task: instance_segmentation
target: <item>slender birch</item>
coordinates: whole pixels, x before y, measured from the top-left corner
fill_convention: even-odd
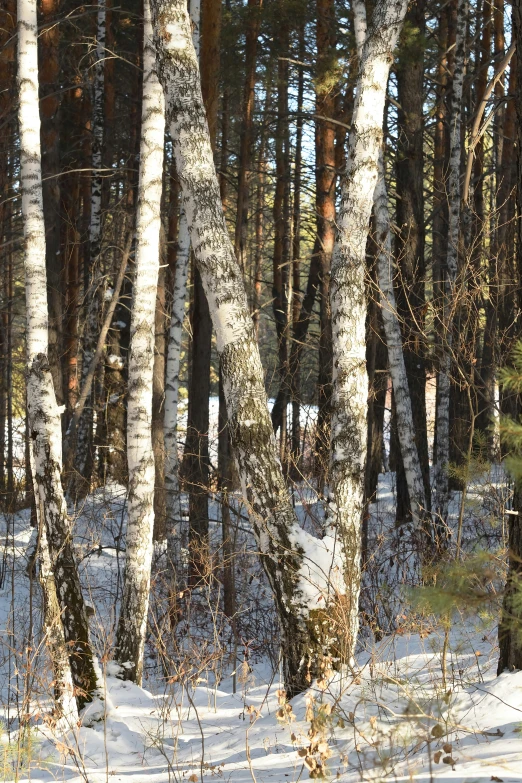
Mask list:
[[[45,252],[45,229],[42,198],[40,127],[38,96],[37,17],[35,0],[18,0],[19,42],[18,67],[21,189],[24,232],[24,259],[27,327],[26,340],[28,370],[27,387],[28,420],[32,442],[32,469],[41,544],[47,542],[49,551],[43,551],[43,579],[46,583],[50,564],[55,576],[55,594],[52,588],[46,599],[48,623],[50,607],[54,616],[53,625],[62,623],[62,629],[49,629],[59,646],[62,636],[69,649],[69,659],[79,707],[88,701],[96,685],[88,634],[87,618],[73,549],[71,531],[61,481],[61,411],[58,407],[48,360],[48,317]],[[69,673],[63,670],[63,650],[55,664],[55,672],[62,680],[59,687],[64,694],[70,684]],[[73,699],[67,698],[67,708],[74,718]]]
[[[330,295],[334,354],[331,447],[331,485],[330,524],[341,545],[344,557],[346,590],[348,598],[348,644],[353,655],[358,628],[358,604],[360,585],[361,524],[364,505],[364,481],[366,450],[368,384],[365,359],[366,348],[365,339],[366,306],[365,283],[365,253],[375,189],[378,177],[378,160],[382,142],[382,126],[387,83],[394,50],[407,7],[407,0],[378,0],[366,38],[360,63],[346,169],[342,181],[341,205],[337,220],[339,231],[333,254]]]
[[[415,439],[415,429],[403,348],[403,344],[393,284],[394,263],[391,239],[387,192],[385,180],[384,162],[382,152],[379,157],[379,178],[376,186],[374,204],[376,236],[379,247],[377,262],[377,270],[380,293],[380,300],[396,409],[398,435],[413,519],[417,526],[427,518],[427,504],[420,461]]]
[[[106,0],[98,0],[96,45],[92,97],[92,158],[91,201],[89,237],[90,288],[83,333],[82,350],[81,387],[85,388],[90,367],[95,353],[97,336],[99,329],[99,318],[101,302],[100,275],[99,263],[100,259],[102,232],[102,155],[104,130],[104,92],[105,70],[106,14]],[[91,387],[84,411],[78,423],[76,438],[76,454],[75,467],[79,475],[89,481],[89,450],[91,446],[93,419],[93,391]]]
[[[466,42],[469,7],[469,0],[458,0],[454,70],[451,97],[449,173],[448,182],[449,215],[448,242],[446,262],[446,275],[443,300],[443,338],[438,380],[438,401],[436,421],[436,446],[434,478],[434,512],[444,524],[448,516],[449,493],[448,467],[450,434],[449,429],[450,380],[455,290],[457,275],[459,236],[461,209],[461,189],[460,180],[462,105],[463,87],[466,65]]]
[[[179,577],[182,566],[181,559],[181,550],[188,547],[187,531],[183,531],[183,524],[179,475],[178,434],[179,375],[180,371],[182,338],[189,269],[190,249],[190,238],[186,214],[182,209],[180,215],[170,328],[169,333],[166,369],[164,434],[165,454],[165,472],[167,535],[167,567],[169,586],[172,593],[176,591],[176,581]],[[200,0],[189,0],[189,11],[192,28],[192,38],[196,55],[199,60],[200,36],[200,20],[201,4]]]
[[[140,157],[140,174],[136,234],[136,261],[131,322],[131,340],[129,362],[129,387],[127,427],[127,452],[129,476],[129,490],[124,585],[116,641],[117,657],[128,679],[141,684],[148,605],[153,544],[155,465],[152,438],[152,410],[156,296],[157,292],[160,252],[161,206],[165,121],[163,92],[156,73],[149,2],[144,1],[143,91]]]
[[[168,341],[168,347],[166,368],[164,434],[165,452],[165,478],[167,517],[167,549],[168,569],[170,573],[169,582],[174,580],[180,564],[180,549],[188,545],[182,530],[182,518],[181,497],[178,472],[179,468],[177,428],[178,421],[179,381],[182,335],[187,289],[190,247],[190,238],[186,216],[183,211],[180,216],[180,220],[175,272],[171,318]]]
[[[184,0],[152,0],[151,5],[158,59],[158,71],[166,96],[167,114],[182,191],[182,205],[186,211],[193,251],[208,301],[216,334],[232,441],[244,496],[250,505],[252,526],[270,584],[274,593],[281,624],[284,668],[287,690],[291,696],[306,688],[310,679],[324,671],[325,657],[337,666],[344,655],[344,640],[338,619],[343,589],[340,565],[335,556],[333,538],[315,539],[299,527],[282,474],[264,388],[264,375],[240,268],[234,255],[224,218],[201,90],[197,59],[192,42],[189,18]]]
[[[379,248],[377,260],[377,272],[380,295],[380,301],[396,408],[398,434],[413,518],[418,525],[425,518],[427,511],[427,504],[419,456],[415,440],[415,430],[403,348],[403,344],[393,283],[394,268],[385,173],[384,156],[381,148],[378,158],[378,177],[374,195],[374,207],[376,240]],[[355,35],[359,59],[362,59],[367,30],[365,0],[352,0]]]

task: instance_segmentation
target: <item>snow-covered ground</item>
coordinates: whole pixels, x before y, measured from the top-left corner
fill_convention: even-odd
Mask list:
[[[44,644],[37,648],[40,589],[26,575],[27,553],[34,538],[26,513],[7,519],[6,544],[0,569],[0,680],[1,710],[0,775],[5,780],[154,783],[224,780],[233,783],[279,783],[323,777],[340,781],[384,780],[522,781],[522,672],[496,676],[497,650],[495,612],[453,614],[444,677],[442,662],[445,629],[434,617],[416,615],[401,592],[416,576],[408,570],[408,534],[393,527],[393,475],[381,476],[377,500],[371,510],[369,567],[364,588],[365,607],[379,628],[393,631],[376,643],[367,626],[363,631],[355,670],[335,675],[292,700],[290,711],[285,707],[277,651],[277,632],[272,603],[255,551],[244,510],[238,502],[236,581],[238,596],[236,633],[218,607],[221,587],[219,577],[192,597],[173,636],[162,601],[161,550],[156,553],[148,653],[143,689],[119,679],[111,655],[124,561],[125,491],[113,484],[92,494],[75,516],[75,537],[86,594],[95,610],[90,622],[100,670],[101,697],[86,709],[81,725],[58,737],[48,722],[51,680]],[[501,509],[507,497],[501,470],[475,477],[463,514],[464,534],[469,549],[477,545],[497,551],[502,539]],[[305,527],[312,531],[320,519],[320,508],[310,486],[298,493],[295,504]],[[213,549],[219,550],[219,506],[211,503]],[[19,729],[23,716],[33,729],[22,738]],[[453,519],[458,520],[460,497],[454,496]]]

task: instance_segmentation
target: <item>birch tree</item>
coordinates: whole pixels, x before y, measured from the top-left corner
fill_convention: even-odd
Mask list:
[[[106,0],[98,0],[94,77],[92,91],[92,167],[89,242],[90,285],[82,344],[81,388],[84,388],[96,348],[97,335],[99,330],[99,316],[101,304],[100,273],[99,269],[102,233],[102,154],[104,134],[104,91],[105,69],[106,13]],[[92,386],[83,413],[79,420],[76,435],[76,455],[75,466],[78,476],[90,482],[92,437],[93,421],[93,392]]]
[[[346,609],[349,645],[353,656],[358,627],[358,604],[360,585],[361,526],[364,503],[364,481],[366,449],[368,385],[365,358],[366,297],[365,292],[365,253],[375,189],[378,177],[378,163],[382,140],[382,125],[387,82],[394,50],[407,7],[407,0],[380,0],[376,4],[363,49],[360,64],[346,169],[342,181],[341,205],[337,220],[339,231],[333,254],[330,294],[334,358],[331,445],[331,481],[330,526],[343,552],[348,605]],[[355,21],[362,10],[359,4],[354,10]]]
[[[398,434],[413,518],[417,525],[421,524],[427,513],[427,504],[420,461],[415,439],[415,430],[410,393],[405,363],[402,338],[393,283],[394,269],[387,190],[386,186],[384,156],[381,148],[378,157],[378,178],[374,193],[375,230],[379,251],[377,259],[377,272],[380,295],[380,301],[396,408]],[[366,12],[364,0],[352,0],[355,33],[358,56],[361,61],[366,37]]]
[[[335,553],[334,540],[329,536],[319,540],[300,529],[289,498],[278,459],[263,380],[264,376],[240,268],[234,254],[224,219],[201,91],[197,58],[192,41],[189,18],[184,0],[152,0],[151,6],[158,60],[158,73],[165,92],[168,119],[182,191],[182,206],[186,212],[193,251],[209,304],[216,335],[233,447],[244,496],[250,505],[252,526],[276,603],[281,625],[284,669],[287,692],[292,695],[306,688],[310,679],[324,672],[325,660],[339,666],[345,651],[343,632],[339,619],[343,603],[342,566]]]
[[[434,512],[444,524],[448,514],[449,493],[448,466],[450,433],[449,429],[450,381],[452,346],[452,334],[457,274],[461,204],[460,169],[461,153],[461,123],[462,103],[466,58],[466,40],[469,5],[468,0],[458,0],[454,70],[451,94],[450,129],[450,149],[448,187],[449,212],[448,243],[446,261],[446,276],[444,286],[442,319],[443,325],[442,347],[438,378],[438,400],[436,422],[436,450],[434,464]]]
[[[184,319],[189,264],[190,240],[186,214],[181,212],[173,292],[171,319],[169,331],[166,369],[164,435],[165,451],[165,474],[167,533],[167,554],[169,578],[172,587],[180,567],[180,549],[188,545],[183,536],[181,498],[179,483],[178,430],[179,379],[183,323]]]
[[[181,210],[179,222],[178,241],[174,279],[171,317],[168,340],[165,389],[165,410],[164,427],[167,536],[167,575],[171,596],[178,592],[176,584],[182,568],[181,551],[188,546],[187,532],[183,528],[181,497],[179,480],[178,433],[179,378],[181,355],[183,323],[184,319],[190,256],[190,237],[185,211]],[[200,37],[199,33],[201,4],[199,0],[190,0],[189,9],[192,31],[192,38],[196,55],[199,59]]]
[[[152,438],[152,410],[156,296],[158,280],[160,252],[161,207],[165,120],[163,92],[156,73],[149,3],[145,0],[144,9],[143,89],[140,158],[140,174],[136,234],[136,260],[131,325],[131,341],[129,361],[127,444],[129,487],[124,584],[116,641],[117,657],[128,679],[141,683],[150,586],[150,578],[153,544],[155,465]]]
[[[63,692],[62,708],[66,707],[70,717],[75,717],[71,696],[65,696],[70,686],[70,674],[65,670],[62,639],[69,649],[69,660],[79,707],[89,700],[96,684],[89,639],[87,619],[73,548],[72,537],[61,481],[61,411],[58,407],[48,360],[48,317],[45,251],[45,229],[42,198],[40,127],[38,96],[37,22],[35,0],[18,0],[19,45],[18,64],[20,150],[20,163],[24,241],[24,259],[26,303],[27,399],[29,429],[32,442],[32,468],[41,544],[43,548],[42,582],[50,589],[46,599],[46,617],[54,660],[55,674],[61,679],[58,688]],[[49,579],[51,569],[55,580]]]

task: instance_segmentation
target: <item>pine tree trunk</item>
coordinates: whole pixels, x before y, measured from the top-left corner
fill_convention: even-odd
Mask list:
[[[246,74],[243,95],[243,111],[240,141],[238,182],[237,187],[237,204],[235,234],[235,253],[242,269],[246,269],[246,249],[249,191],[253,117],[255,96],[257,42],[261,20],[261,12],[263,5],[263,0],[248,0],[247,11],[245,70]]]
[[[307,688],[309,679],[319,675],[327,655],[335,666],[346,656],[340,617],[345,599],[342,579],[336,580],[344,570],[332,538],[316,539],[300,529],[290,501],[277,457],[275,439],[267,404],[263,372],[240,268],[234,256],[224,219],[199,81],[198,64],[192,42],[188,15],[183,0],[152,0],[152,8],[158,57],[159,76],[165,90],[170,128],[182,190],[182,202],[187,214],[193,250],[208,300],[217,339],[233,449],[245,498],[251,510],[252,527],[275,599],[281,625],[285,681],[290,696]],[[316,574],[311,575],[307,556],[324,558],[332,564],[335,585],[328,584]],[[312,588],[310,578],[319,584]]]
[[[278,369],[280,388],[271,415],[275,433],[280,432],[280,450],[283,461],[286,454],[286,422],[287,404],[290,398],[288,356],[288,342],[289,312],[288,305],[290,250],[290,186],[291,178],[289,152],[288,82],[289,74],[288,54],[289,40],[289,23],[286,17],[278,22],[278,32],[275,38],[275,50],[282,55],[278,57],[277,88],[277,119],[275,135],[275,189],[273,203],[274,240],[273,249],[272,306],[276,329],[278,352]]]
[[[25,246],[24,254],[26,308],[26,345],[28,369],[27,388],[28,419],[32,446],[33,475],[40,529],[46,533],[42,540],[47,540],[51,566],[55,576],[56,593],[62,617],[64,639],[69,649],[69,660],[79,708],[89,700],[96,684],[88,633],[87,618],[73,549],[72,536],[61,481],[61,433],[60,410],[57,405],[51,374],[46,356],[48,348],[48,324],[45,233],[42,193],[38,81],[36,3],[31,0],[18,0],[19,45],[18,62],[20,153],[21,188]],[[70,684],[69,674],[63,671],[63,651],[55,662],[55,672],[61,672],[62,681],[57,687],[65,694]],[[50,594],[47,602],[57,606],[54,597]]]
[[[63,317],[63,272],[64,260],[60,245],[60,196],[61,190],[59,141],[61,93],[59,87],[60,66],[59,55],[60,26],[57,19],[58,7],[58,0],[44,0],[41,5],[44,29],[40,36],[39,56],[40,66],[40,96],[42,159],[43,196],[44,216],[46,227],[46,255],[49,315],[49,358],[57,400],[60,405],[64,403],[61,361],[63,346],[62,321]]]
[[[336,125],[316,118],[315,129],[316,176],[317,248],[313,251],[318,253],[319,269],[320,319],[318,394],[318,413],[316,447],[316,472],[322,485],[326,476],[331,413],[332,379],[332,328],[330,304],[330,273],[336,232],[335,225],[336,214],[335,199],[336,171]],[[318,78],[316,82],[316,116],[321,117],[335,117],[336,110],[334,85],[332,85],[330,71],[335,54],[337,30],[336,26],[335,7],[333,0],[317,0],[317,25],[316,29]]]
[[[500,651],[498,667],[498,675],[505,670],[522,669],[522,639],[521,628],[522,618],[520,608],[520,589],[522,574],[522,526],[521,522],[522,506],[521,490],[519,485],[515,490],[514,507],[515,514],[510,514],[508,518],[509,530],[509,568],[503,601],[502,614],[499,626],[499,645]],[[516,197],[519,214],[522,210],[522,57],[520,53],[522,49],[522,0],[513,0],[512,8],[513,34],[519,53],[515,62],[512,61],[512,68],[516,68],[516,89],[514,101],[516,107],[518,123],[517,142],[517,170]],[[519,219],[517,235],[517,256],[518,276],[522,267],[522,223]],[[519,308],[521,303],[520,287],[517,295]],[[518,418],[520,415],[520,397],[518,403]],[[517,326],[520,331],[520,315]]]
[[[434,512],[444,525],[447,519],[449,498],[448,461],[449,461],[450,381],[452,336],[455,304],[454,300],[457,270],[460,224],[461,191],[460,183],[461,127],[462,97],[466,60],[466,44],[468,13],[469,8],[467,0],[459,0],[457,10],[457,23],[450,123],[451,130],[448,186],[449,212],[448,244],[446,262],[446,277],[444,285],[443,308],[443,331],[437,393],[438,397],[436,429],[437,437],[434,464]]]
[[[144,7],[143,91],[140,157],[140,176],[137,214],[135,275],[132,307],[127,426],[127,449],[129,480],[128,515],[124,583],[116,641],[117,659],[122,665],[126,678],[141,684],[148,608],[153,544],[155,467],[152,440],[152,408],[156,301],[160,255],[161,204],[165,119],[163,92],[156,73],[149,5],[145,0]]]
[[[331,445],[331,497],[329,522],[343,549],[347,598],[347,643],[353,655],[358,628],[358,604],[360,585],[361,526],[364,506],[364,488],[367,426],[367,402],[368,386],[365,357],[366,298],[365,289],[366,244],[369,231],[369,224],[378,176],[378,162],[382,139],[382,127],[387,81],[394,50],[407,7],[406,0],[387,2],[381,0],[376,4],[360,63],[346,171],[342,181],[341,207],[337,220],[339,235],[333,252],[330,291],[333,337],[333,383]]]

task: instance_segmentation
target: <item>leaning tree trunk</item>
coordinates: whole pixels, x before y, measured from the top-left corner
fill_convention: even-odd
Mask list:
[[[159,63],[159,76],[165,90],[169,122],[194,254],[208,300],[216,334],[232,442],[244,495],[251,508],[252,527],[275,599],[281,624],[284,667],[287,690],[292,695],[306,688],[310,679],[320,674],[325,655],[333,658],[337,666],[345,651],[343,630],[339,621],[343,602],[342,566],[333,538],[316,539],[300,529],[289,498],[278,458],[263,380],[264,376],[241,272],[233,252],[222,210],[219,185],[215,170],[199,80],[198,64],[192,42],[189,20],[184,0],[152,0],[151,4]],[[319,557],[331,579],[322,576],[312,565]]]
[[[451,130],[448,190],[449,206],[449,219],[446,278],[444,288],[442,320],[443,324],[442,347],[437,390],[438,396],[436,430],[436,442],[434,488],[434,512],[444,525],[448,514],[449,492],[448,464],[449,456],[449,437],[450,377],[452,345],[452,334],[455,304],[454,299],[457,275],[458,252],[461,206],[460,168],[461,152],[461,121],[463,86],[464,81],[468,8],[468,0],[459,0],[457,10],[457,23],[450,123]]]
[[[150,579],[153,545],[155,464],[152,440],[152,410],[156,296],[159,270],[163,157],[165,121],[163,92],[156,73],[149,4],[145,0],[144,9],[143,92],[140,161],[140,175],[136,233],[136,251],[135,274],[131,323],[131,341],[129,361],[129,382],[127,428],[127,447],[129,478],[128,515],[124,583],[116,641],[117,660],[126,666],[122,668],[128,679],[141,683],[150,586]]]
[[[25,242],[24,257],[26,305],[26,344],[28,368],[27,393],[29,430],[32,442],[33,478],[39,523],[45,534],[40,539],[48,542],[48,556],[52,565],[61,617],[56,607],[56,623],[62,622],[64,640],[69,649],[68,654],[79,707],[90,700],[96,681],[88,635],[87,618],[73,549],[72,536],[61,481],[61,411],[58,407],[47,357],[48,345],[48,317],[45,248],[45,230],[42,199],[40,136],[40,119],[38,109],[38,79],[36,3],[32,0],[18,0],[19,40],[18,69],[19,99],[20,161],[23,221]],[[62,677],[62,691],[67,689],[68,673],[63,673],[63,654],[55,663],[55,675]],[[45,604],[57,606],[53,596],[49,594]]]
[[[346,170],[342,183],[341,207],[338,216],[339,235],[334,249],[330,289],[334,356],[331,443],[331,502],[329,506],[329,524],[341,543],[344,555],[346,592],[348,599],[346,625],[347,643],[353,655],[358,629],[358,606],[360,583],[361,524],[364,505],[368,383],[365,359],[366,296],[365,291],[365,258],[370,219],[378,175],[378,161],[382,138],[382,126],[387,82],[394,49],[407,8],[407,0],[378,0],[368,30],[360,64]]]

